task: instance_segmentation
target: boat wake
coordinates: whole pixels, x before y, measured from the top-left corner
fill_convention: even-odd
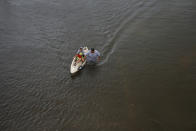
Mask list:
[[[119,23],[119,25],[112,35],[110,36],[113,36],[109,38],[106,43],[102,48],[101,50],[102,52],[102,61],[97,65],[102,65],[106,63],[115,50],[119,39],[121,36],[121,35],[126,28],[130,26],[132,26],[132,33],[134,30],[134,22],[137,18],[142,17],[143,14],[148,13],[148,10],[151,10],[155,5],[157,1],[157,0],[152,1],[148,2],[144,0],[136,3],[135,2],[135,6],[130,10],[128,11],[127,12],[124,17]],[[141,21],[142,20],[138,21],[141,22]],[[108,32],[110,31],[105,31]]]

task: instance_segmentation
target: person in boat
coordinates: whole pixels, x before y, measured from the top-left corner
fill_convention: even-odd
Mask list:
[[[86,54],[86,58],[88,63],[96,63],[100,61],[100,55],[99,51],[98,51],[93,48],[91,48],[91,50]]]
[[[78,63],[81,61],[84,62],[85,61],[85,57],[83,49],[83,47],[80,47],[75,56],[73,56],[77,58],[75,59],[77,64]]]

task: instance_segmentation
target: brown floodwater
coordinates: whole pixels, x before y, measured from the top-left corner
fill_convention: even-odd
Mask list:
[[[196,127],[196,0],[77,0],[0,0],[0,130],[3,131],[115,131],[195,131]],[[95,66],[91,66],[87,65],[84,69],[73,77],[70,76],[69,70],[73,55],[80,46],[84,46],[93,47],[101,52],[101,62]]]

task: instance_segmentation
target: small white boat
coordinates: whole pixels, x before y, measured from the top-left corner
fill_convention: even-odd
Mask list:
[[[71,74],[75,74],[76,73],[82,69],[83,69],[84,65],[85,67],[86,61],[86,59],[82,64],[82,61],[81,61],[77,63],[76,62],[76,57],[74,57],[71,64],[70,71]],[[88,48],[87,47],[83,47],[83,51],[85,56],[88,51]]]

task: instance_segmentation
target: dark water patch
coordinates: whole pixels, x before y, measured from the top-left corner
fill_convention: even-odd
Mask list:
[[[141,15],[143,15],[141,14],[145,12],[144,11],[148,10],[150,6],[155,6],[156,2],[156,1],[147,2],[145,3],[144,1],[140,1],[140,2],[135,3],[135,7],[134,8],[133,6],[131,11],[130,9],[128,13],[124,15],[124,20],[123,18],[120,22],[120,25],[117,26],[116,31],[115,30],[113,34],[112,32],[112,35],[106,43],[102,48],[103,56],[103,61],[99,64],[101,65],[108,61],[109,58],[111,54],[112,54],[116,47],[117,42],[118,44],[117,40],[120,36],[121,33],[122,35],[123,29],[124,31],[127,27],[128,25],[129,27],[131,22],[133,24],[136,18],[137,17]],[[140,20],[141,22],[141,19]]]

